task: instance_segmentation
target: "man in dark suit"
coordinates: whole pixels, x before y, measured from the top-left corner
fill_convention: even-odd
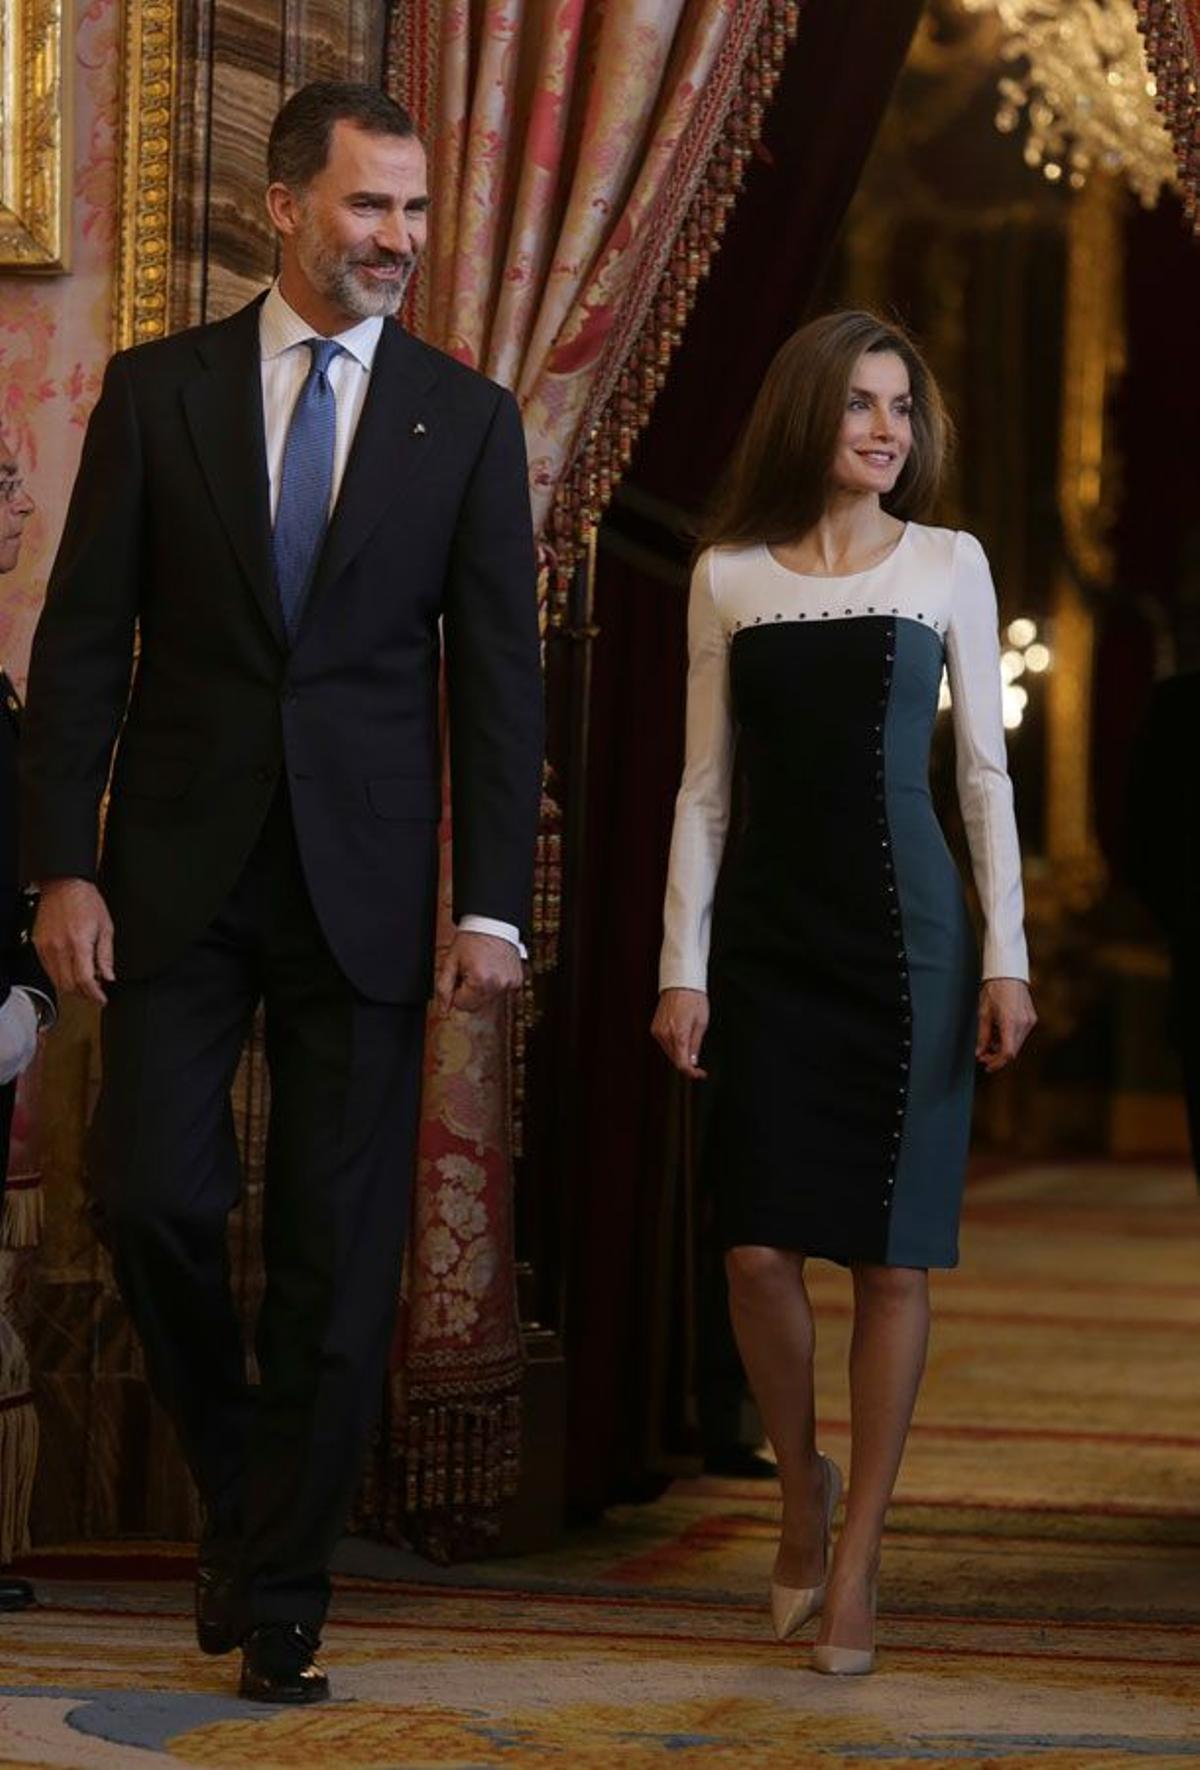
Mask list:
[[[24,898],[20,890],[17,853],[17,760],[20,719],[20,702],[6,673],[0,669],[0,1249],[5,1245],[3,1208],[10,1136],[17,1080],[36,1054],[39,1028],[52,1020],[54,1011],[51,987],[29,942]],[[4,436],[0,433],[0,575],[13,571],[18,563],[25,526],[36,508],[22,480],[17,460]],[[35,1601],[32,1586],[0,1564],[0,1611],[26,1608]],[[6,1454],[17,1455],[15,1438],[0,1453],[0,1493],[17,1486],[18,1470],[6,1464]],[[22,1518],[17,1525],[18,1540],[24,1533],[28,1521]],[[11,1398],[0,1392],[0,1405]],[[27,1370],[22,1353],[19,1369]]]
[[[1194,1161],[1200,1176],[1200,1020],[1195,1009],[1200,990],[1200,768],[1200,671],[1190,671],[1162,681],[1157,686],[1133,750],[1127,794],[1127,874],[1160,925],[1168,941],[1171,957],[1169,1031],[1180,1054]]]
[[[406,333],[393,319],[427,234],[426,159],[407,114],[373,89],[326,82],[294,95],[271,130],[267,203],[282,251],[279,283],[233,318],[115,356],[96,408],[33,652],[25,761],[26,871],[43,889],[34,939],[57,982],[102,1002],[103,1083],[90,1138],[91,1179],[155,1389],[172,1412],[207,1510],[197,1589],[198,1634],[208,1652],[243,1646],[242,1694],[267,1701],[315,1701],[329,1692],[315,1655],[328,1598],[327,1562],[347,1511],[379,1400],[396,1295],[415,1139],[425,998],[433,981],[440,768],[439,675],[444,659],[453,778],[455,939],[436,972],[439,1003],[468,1008],[519,985],[540,788],[542,717],[533,548],[522,425],[510,394]],[[266,1290],[257,1328],[258,1391],[250,1392],[227,1274],[224,1230],[239,1184],[227,1089],[260,1000],[272,1083],[264,1230]],[[102,856],[97,867],[97,818],[118,731]]]

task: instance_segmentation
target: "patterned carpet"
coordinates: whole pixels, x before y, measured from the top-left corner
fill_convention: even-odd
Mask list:
[[[803,1642],[777,1646],[767,1631],[762,1592],[773,1549],[776,1494],[753,1483],[678,1481],[656,1505],[621,1509],[553,1554],[446,1571],[360,1543],[346,1544],[325,1653],[339,1701],[314,1711],[248,1710],[231,1696],[232,1661],[205,1661],[190,1642],[186,1553],[170,1545],[67,1546],[29,1562],[45,1603],[39,1611],[0,1619],[0,1764],[128,1768],[132,1765],[291,1766],[580,1770],[675,1765],[715,1767],[989,1765],[998,1770],[1194,1765],[1200,1760],[1200,1285],[1200,1204],[1183,1170],[1109,1165],[1036,1169],[993,1176],[972,1186],[961,1272],[939,1279],[933,1355],[885,1555],[877,1676],[844,1684],[808,1673]],[[847,1289],[843,1274],[818,1272],[823,1448],[844,1455]]]

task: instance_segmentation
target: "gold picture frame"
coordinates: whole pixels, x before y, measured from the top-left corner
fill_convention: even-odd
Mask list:
[[[162,336],[169,330],[175,111],[179,80],[179,32],[175,0],[124,0],[122,22],[121,166],[119,192],[119,225],[114,312],[114,349],[121,349]]]
[[[71,81],[64,76],[74,41],[74,0],[0,0],[0,272],[60,274],[69,270],[70,245],[71,119]]]

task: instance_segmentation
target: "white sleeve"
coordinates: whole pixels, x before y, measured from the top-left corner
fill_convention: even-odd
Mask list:
[[[676,805],[664,909],[664,940],[660,964],[660,989],[679,987],[706,991],[713,900],[729,822],[734,732],[730,703],[728,642],[718,614],[713,583],[712,550],[698,559],[691,582],[688,622],[689,655],[685,765]]]
[[[36,1054],[38,1046],[38,1022],[36,1009],[28,991],[14,987],[0,1007],[0,1085],[6,1085],[16,1079],[28,1066]]]
[[[1021,865],[1003,725],[997,603],[988,562],[977,539],[960,532],[955,537],[951,609],[946,644],[956,746],[957,790],[971,856],[972,867],[985,921],[983,977],[1028,979]]]

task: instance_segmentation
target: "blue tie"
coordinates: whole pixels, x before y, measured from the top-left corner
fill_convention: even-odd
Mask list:
[[[343,349],[335,340],[315,338],[306,341],[313,361],[293,412],[285,445],[273,538],[277,583],[284,624],[290,642],[295,638],[328,523],[333,477],[336,429],[336,398],[328,376],[330,362]]]

